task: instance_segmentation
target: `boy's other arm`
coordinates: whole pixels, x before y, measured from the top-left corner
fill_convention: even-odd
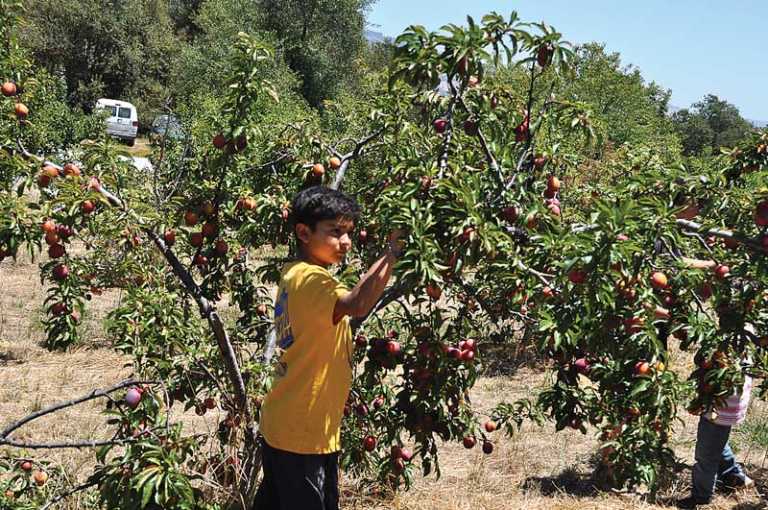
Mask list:
[[[390,235],[390,246],[386,253],[375,262],[352,290],[337,300],[334,310],[333,317],[334,324],[338,323],[344,316],[363,317],[367,315],[379,300],[390,278],[397,259],[400,244],[399,240],[401,233],[396,231]]]

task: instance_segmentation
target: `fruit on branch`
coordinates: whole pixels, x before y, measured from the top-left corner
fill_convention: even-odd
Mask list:
[[[389,341],[386,346],[387,352],[391,355],[396,356],[394,355],[399,355],[401,351],[401,346],[399,342],[393,341]]]
[[[515,223],[519,216],[519,209],[514,206],[508,206],[502,209],[501,214],[502,218],[509,223]]]
[[[27,118],[29,114],[29,110],[25,104],[21,103],[17,103],[14,108],[14,111],[16,116],[19,120],[23,120]]]
[[[526,218],[526,227],[530,230],[535,230],[538,226],[539,218],[538,214],[534,213],[530,213]]]
[[[399,459],[396,459],[392,460],[392,469],[395,474],[400,474],[404,472],[405,468],[405,463],[403,459],[397,458]]]
[[[209,261],[207,257],[201,254],[196,254],[193,260],[194,265],[198,267],[203,267],[207,265]]]
[[[322,177],[325,173],[325,167],[321,163],[317,163],[312,166],[312,172],[315,177]]]
[[[56,233],[56,224],[52,219],[51,221],[50,219],[45,221],[41,224],[41,228],[44,233]]]
[[[287,222],[289,218],[290,214],[290,210],[289,209],[284,207],[284,208],[281,209],[281,218],[283,222]]]
[[[223,134],[219,133],[220,134],[215,135],[212,142],[215,148],[219,150],[220,150],[224,149],[227,145],[227,141]]]
[[[436,119],[433,123],[433,126],[435,130],[438,134],[443,134],[445,131],[447,127],[447,121],[446,119],[438,118],[440,119]]]
[[[57,281],[62,281],[66,280],[70,272],[68,267],[64,264],[60,264],[53,268],[53,278]]]
[[[645,361],[638,361],[634,367],[634,373],[640,376],[644,376],[649,374],[651,368],[649,363]]]
[[[514,131],[515,135],[515,140],[519,143],[524,142],[528,139],[529,133],[529,118],[526,114],[523,121],[519,125],[515,127]]]
[[[32,470],[33,466],[32,462],[27,460],[25,461],[24,461],[20,464],[20,468],[25,472],[29,472]]]
[[[551,62],[554,52],[554,48],[551,43],[547,42],[538,47],[537,54],[537,63],[543,68],[547,67]]]
[[[198,222],[198,216],[195,212],[191,211],[187,211],[184,216],[184,221],[186,225],[190,227],[195,226]]]
[[[466,74],[468,70],[469,61],[467,56],[463,56],[457,63],[457,72],[462,76]]]
[[[497,430],[497,426],[495,422],[491,420],[488,420],[484,425],[484,427],[487,433],[491,433]]]
[[[257,204],[255,199],[251,197],[241,197],[238,202],[239,207],[245,210],[254,210]]]
[[[587,273],[583,270],[579,269],[572,269],[568,274],[568,279],[571,283],[576,284],[582,284],[586,281],[587,277]]]
[[[175,244],[176,240],[176,234],[175,230],[171,229],[169,229],[164,232],[163,237],[165,244],[169,247],[173,246]]]
[[[579,358],[574,361],[574,367],[578,373],[584,375],[588,375],[591,367],[589,361],[585,358]]]
[[[10,97],[15,96],[17,92],[17,88],[14,82],[4,82],[0,88],[2,95],[6,97]]]
[[[465,436],[462,441],[464,448],[468,449],[472,449],[475,445],[476,443],[476,439],[472,436]]]
[[[206,222],[202,227],[202,235],[209,239],[215,237],[218,233],[218,225],[214,222]]]
[[[202,233],[200,232],[194,232],[190,234],[190,236],[189,241],[191,246],[198,248],[202,246],[204,242],[204,238]]]
[[[475,232],[474,228],[470,226],[466,226],[463,230],[459,237],[460,242],[465,243],[471,241],[474,233]]]
[[[538,155],[534,158],[533,163],[535,168],[539,169],[543,168],[546,164],[548,160],[549,159],[545,156],[540,154],[541,155]],[[559,190],[559,185],[558,188]]]
[[[668,288],[669,284],[667,276],[663,272],[656,271],[651,274],[650,278],[650,282],[652,287],[657,290],[663,290]]]
[[[65,303],[61,302],[57,302],[51,306],[49,310],[52,315],[57,316],[63,315],[67,313],[67,307]]]
[[[548,203],[547,206],[548,211],[554,216],[560,217],[559,216],[561,215],[561,211],[560,207],[558,203]]]
[[[720,279],[724,279],[728,277],[730,273],[730,269],[728,265],[718,264],[714,269],[715,276]]]
[[[472,350],[462,350],[460,356],[461,356],[461,360],[467,362],[471,362],[474,360],[475,356],[475,352]]]
[[[469,136],[475,136],[478,134],[478,130],[477,121],[470,119],[464,120],[463,128],[465,133]]]
[[[44,237],[46,243],[50,246],[54,245],[59,243],[60,239],[60,238],[58,234],[54,232],[49,232],[51,233],[46,233]]]
[[[214,249],[216,254],[219,256],[223,256],[226,255],[229,249],[227,242],[222,239],[220,239],[216,241]]]
[[[364,438],[363,443],[363,447],[367,452],[371,452],[375,450],[377,442],[375,437],[369,435]]]
[[[68,177],[72,177],[81,176],[81,172],[80,168],[76,165],[72,163],[68,163],[64,165],[63,170],[64,176]]]
[[[86,200],[81,203],[81,210],[83,214],[88,215],[92,213],[95,209],[96,207],[93,201],[89,200]]]
[[[754,216],[756,224],[761,227],[768,226],[768,201],[761,201],[756,207]]]
[[[133,387],[128,389],[125,395],[124,400],[127,406],[131,408],[131,409],[135,409],[139,404],[142,398],[142,392],[138,389]]]
[[[426,292],[429,297],[434,301],[439,300],[442,294],[442,289],[435,283],[430,283],[426,288]]]
[[[561,183],[558,177],[554,176],[555,175],[550,175],[547,180],[547,190],[553,192],[557,192],[559,191],[561,187]]]
[[[494,447],[492,443],[489,441],[484,441],[482,446],[482,450],[484,454],[489,455],[493,452]]]
[[[64,256],[66,252],[64,246],[60,244],[54,244],[49,247],[48,252],[50,258],[55,259],[60,258]]]
[[[56,228],[56,232],[62,239],[66,239],[72,236],[74,232],[73,232],[72,228],[66,225],[58,225]]]
[[[723,244],[724,244],[726,248],[733,250],[737,249],[739,246],[739,241],[733,238],[724,238],[723,240]]]
[[[329,167],[333,170],[337,170],[341,167],[342,163],[341,159],[339,158],[334,156],[329,159]]]
[[[697,289],[697,293],[700,298],[704,301],[708,300],[712,297],[713,293],[713,286],[709,283],[705,282]]]
[[[258,305],[257,304],[256,310],[257,314],[263,317],[267,315],[268,309],[267,305],[263,303],[262,303]]]
[[[42,471],[35,471],[32,476],[32,477],[34,481],[37,486],[44,486],[48,479],[48,475],[46,472]]]
[[[204,400],[203,404],[205,408],[211,410],[215,408],[216,406],[216,402],[214,398],[210,397],[209,397]]]

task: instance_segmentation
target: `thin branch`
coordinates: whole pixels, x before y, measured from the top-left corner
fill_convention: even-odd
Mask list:
[[[40,510],[47,510],[57,503],[78,492],[80,492],[97,485],[101,482],[101,478],[94,478],[76,487],[57,496],[45,504]]]
[[[359,156],[366,145],[383,133],[385,128],[382,127],[355,143],[354,149],[349,153],[342,157],[342,164],[337,172],[334,180],[330,187],[331,189],[338,190],[343,182],[347,170],[351,161]]]
[[[107,397],[109,394],[124,388],[141,384],[157,384],[157,381],[144,381],[131,380],[125,381],[105,390],[94,390],[90,393],[82,397],[56,404],[31,414],[13,423],[0,432],[0,440],[5,439],[12,433],[19,428],[32,421],[41,417],[63,409],[77,405],[84,402],[98,398]]]
[[[675,223],[680,227],[689,230],[695,231],[701,234],[727,239],[733,239],[748,247],[758,251],[766,251],[762,244],[761,240],[747,237],[741,234],[726,230],[710,228],[709,229],[698,223],[689,220],[679,219]]]
[[[367,319],[374,315],[384,308],[404,295],[406,289],[402,286],[397,286],[389,287],[380,298],[378,302],[370,312],[363,317],[357,318],[352,321],[352,327],[353,333],[357,331]]]

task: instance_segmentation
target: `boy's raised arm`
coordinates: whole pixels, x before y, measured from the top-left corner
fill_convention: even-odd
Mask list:
[[[338,299],[334,308],[333,319],[334,324],[338,323],[344,316],[359,317],[365,317],[378,301],[386,287],[402,246],[401,236],[403,232],[393,231],[389,237],[389,246],[387,250],[370,268],[350,292]]]

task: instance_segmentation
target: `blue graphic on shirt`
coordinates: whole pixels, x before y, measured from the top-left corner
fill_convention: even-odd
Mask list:
[[[294,338],[290,327],[290,323],[288,313],[288,295],[286,291],[282,290],[275,305],[275,319],[274,323],[277,341],[277,345],[284,350],[290,347],[294,343]]]

